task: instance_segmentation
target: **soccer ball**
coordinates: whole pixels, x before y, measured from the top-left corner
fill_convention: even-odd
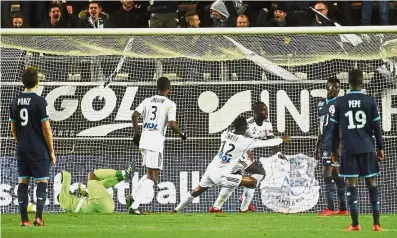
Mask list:
[[[29,203],[27,209],[28,212],[33,213],[31,212],[36,212],[36,205],[33,203]]]

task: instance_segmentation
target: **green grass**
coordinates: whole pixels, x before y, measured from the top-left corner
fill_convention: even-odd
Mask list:
[[[360,216],[362,231],[358,232],[344,232],[340,230],[350,223],[350,217],[319,217],[313,214],[295,215],[274,214],[264,213],[242,214],[235,213],[213,214],[152,214],[144,216],[132,216],[121,213],[110,215],[82,215],[60,214],[45,214],[44,219],[46,223],[46,227],[19,227],[19,215],[1,215],[1,230],[3,238],[13,237],[40,238],[82,237],[86,238],[115,237],[159,237],[163,238],[192,237],[224,237],[231,238],[236,237],[240,238],[249,237],[299,237],[308,238],[331,237],[335,238],[348,237],[397,237],[397,215],[385,215],[380,218],[385,232],[372,232],[372,216]]]

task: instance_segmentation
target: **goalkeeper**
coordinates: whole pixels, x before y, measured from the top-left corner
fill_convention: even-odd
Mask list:
[[[76,196],[70,192],[71,174],[66,171],[62,171],[62,188],[60,193],[57,198],[62,209],[66,212],[90,214],[95,213],[113,213],[115,208],[115,204],[113,199],[106,189],[114,186],[129,177],[134,173],[135,167],[132,163],[126,170],[100,169],[95,170],[88,173],[87,184],[88,192],[84,190],[80,183],[78,189],[81,196]]]

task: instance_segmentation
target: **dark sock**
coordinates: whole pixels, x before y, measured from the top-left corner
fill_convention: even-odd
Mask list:
[[[332,177],[326,177],[325,179],[324,177],[326,193],[327,204],[327,208],[333,211],[335,210],[334,205],[334,199],[335,189],[335,185],[334,181]]]
[[[47,183],[41,182],[37,184],[36,197],[37,197],[36,208],[36,217],[42,219],[42,215],[44,207],[46,201],[47,193],[46,188],[47,190]]]
[[[28,184],[19,183],[18,186],[17,193],[19,205],[20,213],[21,217],[21,221],[27,221],[29,220],[28,217],[27,209],[29,201],[28,198]]]
[[[334,179],[337,189],[337,194],[339,201],[339,210],[345,211],[347,208],[346,199],[345,195],[346,185],[344,178],[338,176],[335,180]]]
[[[374,225],[380,225],[379,221],[380,215],[380,203],[379,194],[377,186],[370,186],[372,187],[368,187],[370,199],[371,202],[373,215]]]
[[[358,221],[358,200],[357,196],[358,190],[357,192],[357,187],[348,187],[347,190],[347,199],[350,209],[350,215],[352,220],[352,224],[353,226],[357,226],[359,224]]]

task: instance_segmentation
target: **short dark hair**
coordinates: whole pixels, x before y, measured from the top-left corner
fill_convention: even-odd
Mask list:
[[[198,13],[194,11],[190,11],[185,14],[185,18],[191,17],[197,15],[198,15]]]
[[[11,18],[12,20],[16,18],[22,18],[24,21],[24,19],[23,15],[19,12],[17,12],[13,14]]]
[[[166,77],[160,77],[157,81],[157,89],[161,91],[169,90],[171,85],[170,80]]]
[[[92,4],[97,4],[99,8],[101,8],[101,4],[97,1],[89,1],[89,5],[87,6],[90,6]]]
[[[54,3],[50,4],[50,5],[48,9],[48,13],[50,13],[53,7],[54,8],[59,8],[60,12],[61,11],[61,7],[60,4]]]
[[[242,128],[242,127],[247,125],[247,121],[245,117],[241,116],[239,116],[233,121],[232,125],[235,129],[239,129]]]
[[[334,77],[330,77],[327,81],[327,83],[332,83],[330,84],[339,83],[340,85],[340,80],[338,78]]]
[[[29,67],[23,72],[22,77],[22,82],[25,88],[30,89],[34,87],[38,84],[38,73],[37,69],[36,69],[32,67]]]
[[[258,101],[253,104],[252,105],[252,110],[255,110],[257,107],[262,106],[267,106],[264,102],[260,101]]]
[[[354,69],[350,71],[349,72],[348,81],[351,86],[360,86],[363,82],[363,74],[361,70],[359,69]]]

